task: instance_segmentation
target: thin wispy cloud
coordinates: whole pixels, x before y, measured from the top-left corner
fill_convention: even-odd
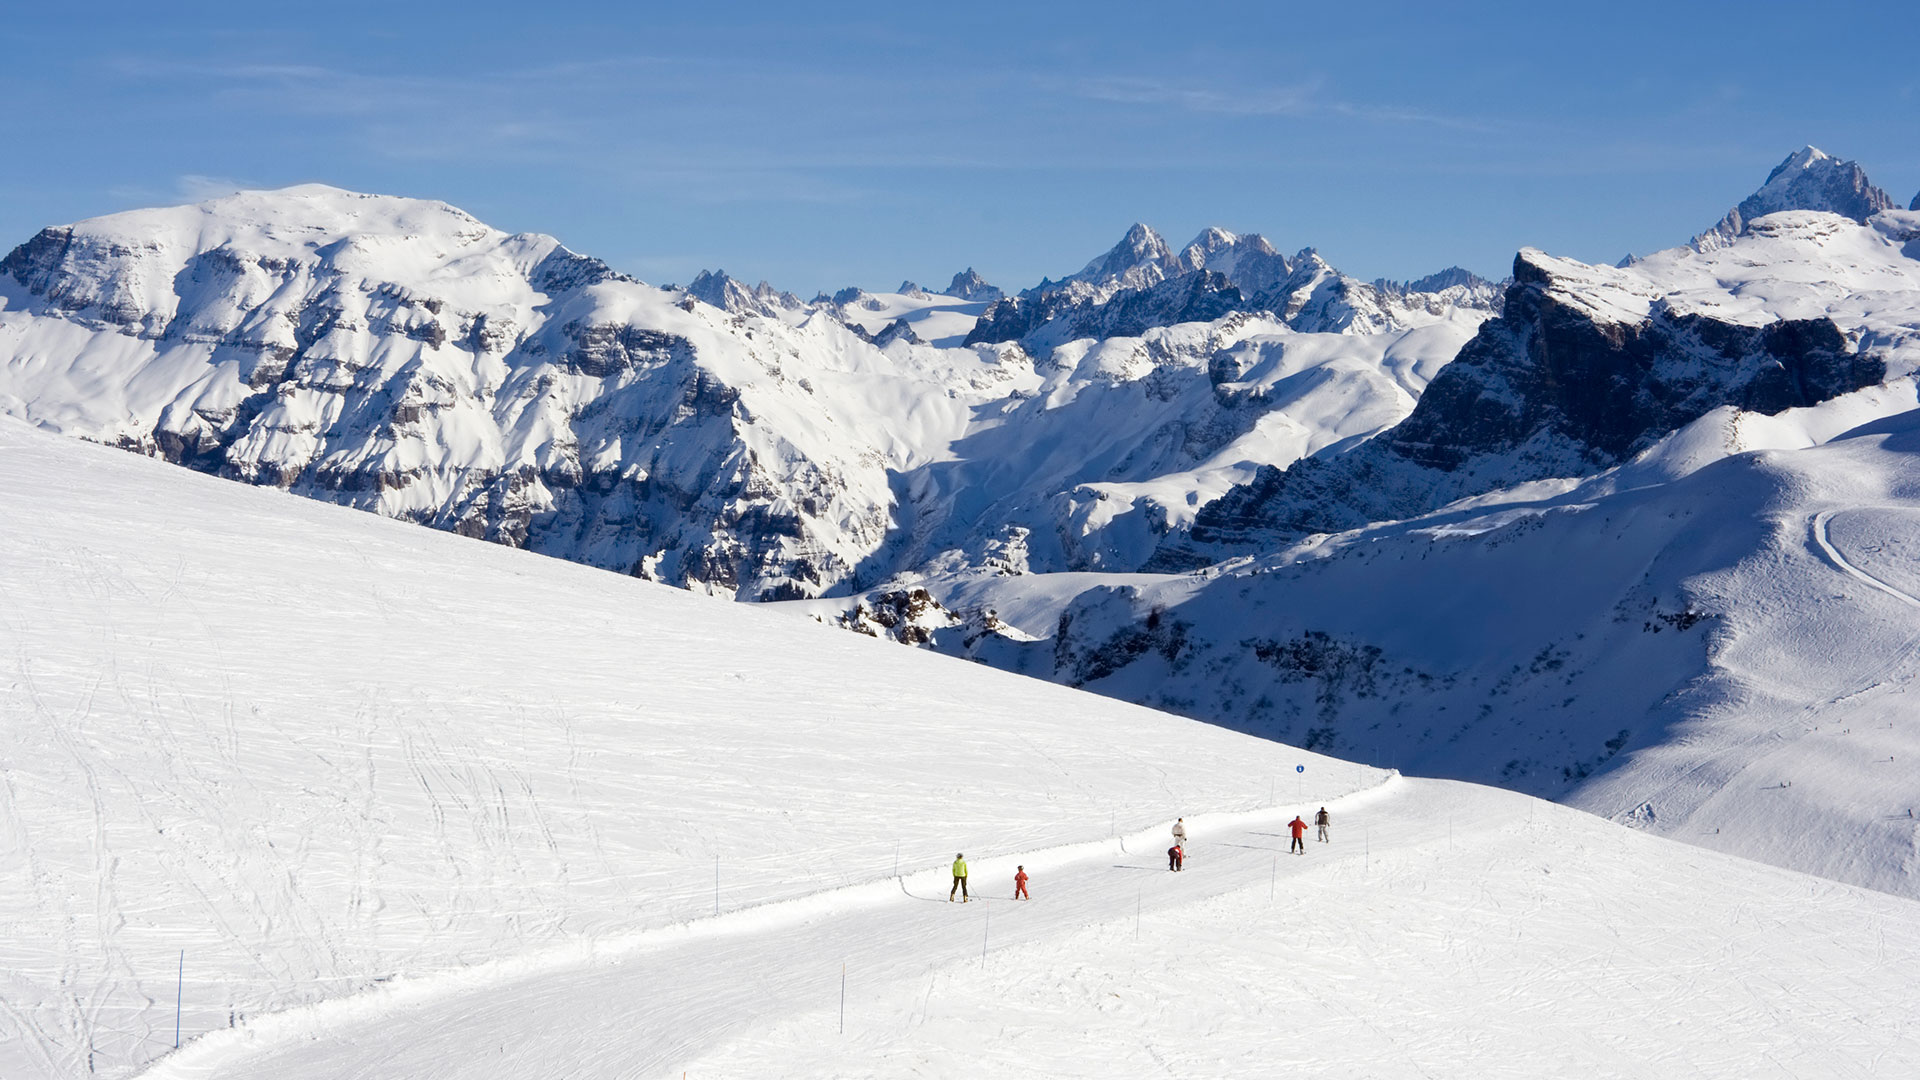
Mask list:
[[[1123,76],[1084,79],[1069,84],[1069,93],[1084,99],[1119,104],[1166,107],[1193,113],[1240,117],[1334,117],[1387,124],[1416,124],[1470,130],[1491,130],[1495,125],[1481,118],[1452,116],[1414,108],[1340,100],[1326,96],[1324,79],[1315,79],[1291,85],[1236,88],[1182,84],[1141,77]]]
[[[1259,88],[1248,91],[1229,91],[1200,87],[1179,86],[1156,80],[1132,77],[1110,77],[1084,80],[1075,85],[1078,95],[1088,99],[1122,104],[1163,105],[1194,112],[1241,116],[1306,116],[1323,110],[1324,106],[1316,100],[1320,88],[1317,81],[1289,87]]]

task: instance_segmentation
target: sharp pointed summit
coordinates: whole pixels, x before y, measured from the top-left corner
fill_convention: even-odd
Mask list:
[[[1002,290],[990,284],[971,267],[963,271],[955,274],[945,291],[948,295],[971,301],[983,301],[990,302],[1000,299],[1004,294]]]
[[[1872,185],[1858,162],[1838,159],[1808,144],[1790,155],[1771,171],[1763,185],[1734,208],[1714,228],[1694,239],[1693,246],[1702,251],[1720,248],[1742,233],[1753,220],[1768,214],[1789,210],[1808,210],[1835,213],[1861,223],[1879,211],[1896,207],[1888,193]]]
[[[1138,275],[1132,272],[1150,269],[1159,273],[1153,280],[1163,277],[1173,254],[1165,241],[1153,228],[1141,223],[1134,223],[1120,242],[1102,256],[1090,262],[1074,279],[1097,284],[1114,279],[1127,279]]]

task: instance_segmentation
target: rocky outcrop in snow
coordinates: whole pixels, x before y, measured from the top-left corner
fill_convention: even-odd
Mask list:
[[[1004,295],[1003,291],[989,283],[971,267],[954,275],[945,292],[948,295],[971,301],[991,302],[999,299]]]
[[[797,296],[775,289],[764,280],[751,290],[722,270],[701,272],[686,288],[687,295],[729,312],[739,314],[748,313],[775,317],[780,311],[800,309],[804,306]]]
[[[1432,383],[1407,420],[1349,455],[1300,461],[1286,470],[1265,467],[1255,479],[1199,511],[1191,537],[1202,543],[1271,545],[1279,540],[1416,516],[1458,499],[1540,479],[1591,475],[1621,462],[1722,404],[1765,415],[1814,404],[1885,379],[1886,359],[1859,351],[1832,318],[1775,318],[1763,313],[1732,313],[1703,296],[1682,294],[1658,263],[1642,262],[1630,271],[1587,266],[1528,250],[1518,255],[1500,318],[1489,321]],[[1790,243],[1817,249],[1821,224],[1810,221]]]

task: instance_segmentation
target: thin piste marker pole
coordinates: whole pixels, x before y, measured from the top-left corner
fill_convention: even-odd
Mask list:
[[[988,944],[990,933],[990,915],[991,911],[990,900],[983,898],[985,917],[985,925],[983,933],[982,961],[984,966],[987,960]]]
[[[177,981],[176,1012],[176,1037],[174,1046],[177,1050],[180,1046],[181,1026],[181,1012],[183,1001],[184,958],[184,948],[180,953]]]
[[[839,1034],[844,1034],[844,1022],[846,995],[846,965],[843,961],[841,984],[839,1027]]]
[[[717,917],[720,912],[720,856],[715,855],[715,880],[714,903],[714,913]]]

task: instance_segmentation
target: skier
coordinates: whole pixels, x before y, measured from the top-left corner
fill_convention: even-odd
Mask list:
[[[1025,900],[1030,898],[1027,891],[1027,883],[1030,877],[1024,870],[1024,866],[1017,866],[1017,872],[1015,876],[1015,883],[1016,887],[1015,898]]]
[[[953,884],[950,890],[949,901],[953,902],[955,891],[959,893],[961,902],[968,902],[967,887],[968,870],[963,853],[957,853],[956,858],[952,866]]]
[[[1168,850],[1170,871],[1181,871],[1184,858],[1183,847],[1177,843]]]
[[[1184,827],[1183,818],[1178,818],[1171,831],[1176,846],[1183,848],[1188,839],[1187,833]]]
[[[1324,843],[1329,842],[1329,834],[1330,816],[1324,805],[1316,815],[1315,820],[1318,830],[1318,841]]]
[[[1308,824],[1297,815],[1288,825],[1292,835],[1290,852],[1304,854],[1304,835]]]

